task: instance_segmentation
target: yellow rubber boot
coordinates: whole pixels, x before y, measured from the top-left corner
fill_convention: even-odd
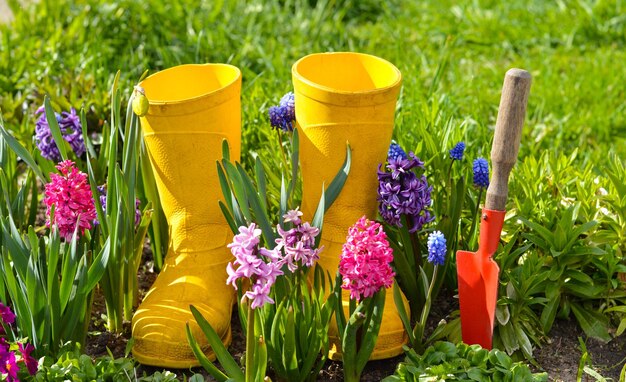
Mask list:
[[[240,158],[241,134],[240,94],[241,72],[237,67],[223,64],[182,65],[159,72],[145,79],[141,84],[149,101],[149,112],[140,119],[145,140],[157,183],[161,202],[170,228],[170,243],[163,269],[133,317],[132,328],[134,340],[133,355],[140,363],[162,367],[185,368],[199,365],[187,342],[184,325],[189,321],[194,334],[207,355],[213,360],[214,355],[189,310],[189,305],[193,304],[211,324],[227,346],[231,340],[230,322],[232,307],[235,297],[233,287],[226,285],[226,266],[233,256],[226,246],[233,236],[219,208],[218,200],[222,199],[215,162],[222,158],[222,139],[228,139],[232,161]]]
[[[393,129],[395,108],[401,84],[401,74],[394,65],[378,57],[355,53],[323,53],[309,55],[296,62],[292,69],[297,124],[300,131],[300,161],[303,179],[303,211],[306,218],[312,218],[321,194],[322,185],[328,186],[344,162],[347,141],[352,149],[352,162],[349,175],[341,193],[324,217],[322,243],[325,248],[318,263],[332,275],[336,275],[343,243],[348,233],[348,228],[364,215],[371,219],[376,218],[377,204],[377,170],[379,163],[385,163]],[[403,352],[402,347],[408,340],[393,301],[392,289],[388,289],[381,328],[376,346],[370,359],[381,359],[393,357]],[[329,355],[333,359],[341,359],[336,323],[332,319],[330,330],[331,350]],[[343,293],[344,307],[347,311],[349,293]]]

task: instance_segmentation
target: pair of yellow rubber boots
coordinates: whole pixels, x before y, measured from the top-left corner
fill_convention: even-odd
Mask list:
[[[227,283],[226,264],[233,259],[227,245],[234,237],[217,205],[222,198],[215,162],[221,159],[221,142],[227,138],[233,160],[240,160],[241,126],[240,104],[241,72],[237,67],[223,64],[180,65],[157,73],[141,82],[149,102],[149,109],[141,123],[164,211],[170,228],[170,244],[164,267],[134,316],[132,326],[134,340],[133,355],[140,363],[164,367],[185,368],[199,365],[187,343],[184,326],[188,321],[208,357],[214,357],[189,310],[190,303],[198,308],[227,345],[231,340],[230,322],[235,293]],[[346,141],[352,147],[352,164],[349,176],[339,197],[325,215],[322,243],[325,247],[319,263],[332,274],[336,273],[340,255],[349,227],[363,215],[373,219],[376,214],[377,165],[385,161],[392,134],[395,108],[401,84],[401,74],[393,64],[374,56],[355,53],[323,53],[309,55],[296,62],[292,68],[297,125],[300,132],[300,162],[303,179],[303,210],[305,219],[310,220],[317,205],[323,184],[329,185],[345,159]],[[401,354],[406,337],[392,298],[388,295],[379,338],[371,359],[384,359]],[[331,358],[340,359],[335,325],[331,325]]]

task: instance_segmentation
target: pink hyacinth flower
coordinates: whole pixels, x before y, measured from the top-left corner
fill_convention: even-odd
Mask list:
[[[364,215],[350,228],[346,242],[343,246],[339,267],[339,271],[342,277],[342,288],[350,291],[350,298],[359,301],[363,298],[371,297],[383,287],[388,288],[392,285],[395,274],[390,265],[393,260],[393,252],[387,240],[385,232],[380,224],[367,219]]]
[[[97,218],[92,192],[86,174],[77,169],[72,161],[67,160],[58,164],[56,167],[60,172],[60,174],[50,173],[51,181],[45,185],[45,196],[44,200],[47,207],[46,216],[47,214],[46,226],[50,227],[52,223],[57,226],[60,234],[66,241],[70,241],[77,225],[81,234],[85,231],[92,228],[92,222]],[[54,207],[54,222],[50,222],[50,214],[53,205]]]

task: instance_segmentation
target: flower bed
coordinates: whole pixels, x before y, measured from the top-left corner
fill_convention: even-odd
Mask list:
[[[565,381],[582,374],[593,376],[592,364],[604,365],[601,374],[618,378],[624,362],[623,334],[626,324],[624,273],[624,151],[616,132],[623,121],[620,102],[624,85],[610,80],[624,73],[619,13],[611,4],[596,4],[585,9],[534,4],[521,16],[516,2],[487,9],[479,4],[452,7],[434,3],[396,7],[367,2],[294,5],[227,3],[218,6],[151,3],[147,8],[126,0],[111,6],[90,0],[88,7],[45,1],[15,12],[15,23],[2,28],[0,98],[4,122],[0,143],[2,251],[0,299],[17,313],[16,323],[6,332],[9,342],[29,341],[36,357],[46,356],[46,374],[58,362],[57,372],[71,364],[92,373],[132,371],[133,359],[90,363],[73,345],[63,346],[62,341],[87,342],[87,347],[99,342],[91,325],[125,335],[103,334],[100,338],[125,338],[140,296],[137,275],[148,236],[157,272],[168,249],[168,227],[134,113],[124,107],[145,67],[167,68],[181,62],[229,61],[243,69],[244,82],[242,167],[222,165],[225,179],[249,178],[243,189],[259,196],[248,217],[238,219],[233,205],[223,207],[231,213],[231,229],[256,224],[262,231],[258,250],[273,251],[274,239],[288,240],[299,225],[284,213],[301,205],[302,191],[294,163],[295,100],[288,90],[289,64],[307,52],[352,50],[369,51],[393,61],[402,71],[404,81],[389,158],[378,167],[378,216],[367,216],[383,225],[386,239],[395,256],[391,268],[399,288],[389,290],[384,306],[403,308],[400,290],[408,299],[402,322],[412,347],[421,354],[439,340],[460,341],[455,299],[456,280],[454,260],[456,249],[476,249],[479,210],[489,180],[489,144],[502,71],[513,64],[532,68],[534,82],[519,160],[512,174],[502,241],[495,258],[501,269],[493,345],[517,361],[538,364]],[[269,375],[278,376],[286,343],[266,340],[273,321],[294,320],[309,323],[307,313],[290,312],[260,276],[249,275],[257,285],[241,291],[267,316],[258,318],[264,325]],[[391,374],[403,357],[367,364],[362,375],[375,381]],[[322,379],[339,379],[344,370],[320,357],[311,371],[320,365]],[[349,276],[346,284],[360,287],[359,304],[377,295],[357,277]],[[348,306],[346,320],[358,310],[358,304],[336,292]],[[18,366],[21,351],[13,345],[5,354],[8,364],[12,351]],[[242,337],[235,337],[235,354],[244,349]],[[281,184],[288,196],[289,208],[282,207]],[[551,349],[562,349],[565,356],[551,360]],[[324,229],[311,213],[310,226]],[[360,308],[374,310],[379,299]],[[246,304],[237,317],[245,322]],[[290,272],[298,261],[286,259]],[[483,356],[482,372],[491,367]],[[319,350],[327,346],[318,334]],[[365,335],[354,346],[363,349]],[[304,25],[318,34],[302,33]],[[258,221],[259,208],[268,214]],[[377,285],[390,286],[383,276]],[[103,298],[92,310],[92,299]],[[307,358],[296,351],[297,362]],[[567,373],[556,368],[567,363]]]

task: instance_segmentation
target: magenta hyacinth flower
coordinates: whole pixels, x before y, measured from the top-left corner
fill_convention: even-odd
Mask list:
[[[391,287],[395,275],[390,265],[393,260],[393,253],[382,226],[378,223],[367,219],[364,215],[350,228],[346,242],[343,246],[339,267],[339,271],[342,277],[342,288],[350,291],[350,298],[358,301],[372,296],[382,288],[387,288]]]
[[[226,283],[231,285],[237,290],[237,280],[242,279],[246,279],[250,280],[250,289],[243,295],[242,299],[248,299],[251,303],[251,308],[254,309],[261,307],[267,303],[275,303],[269,296],[271,288],[275,281],[277,276],[282,275],[280,260],[280,255],[274,250],[268,250],[264,248],[259,248],[261,230],[256,228],[256,224],[252,223],[247,227],[243,226],[239,228],[239,234],[235,235],[233,242],[227,245],[235,257],[235,261],[228,263],[227,268],[228,278]]]
[[[19,370],[19,367],[16,360],[15,353],[11,351],[7,351],[3,346],[0,350],[0,373],[7,379],[5,380],[10,382],[19,381],[17,374]]]
[[[9,307],[5,305],[0,302],[0,315],[3,323],[7,324],[9,325],[14,323],[15,321],[16,315],[11,311],[10,307]]]
[[[36,375],[38,368],[38,360],[31,356],[31,354],[34,350],[33,344],[29,344],[23,345],[22,343],[18,343],[19,350],[22,356],[22,360],[27,368],[30,375]]]
[[[59,230],[59,234],[67,241],[71,240],[72,236],[77,225],[81,234],[85,231],[92,228],[92,223],[97,217],[92,193],[86,174],[78,170],[72,161],[69,160],[59,163],[56,167],[61,174],[50,173],[51,181],[45,185],[45,195],[44,200],[47,207],[46,216],[47,214],[46,226],[50,227],[52,223],[57,226]],[[50,214],[54,205],[54,222],[50,222]]]

